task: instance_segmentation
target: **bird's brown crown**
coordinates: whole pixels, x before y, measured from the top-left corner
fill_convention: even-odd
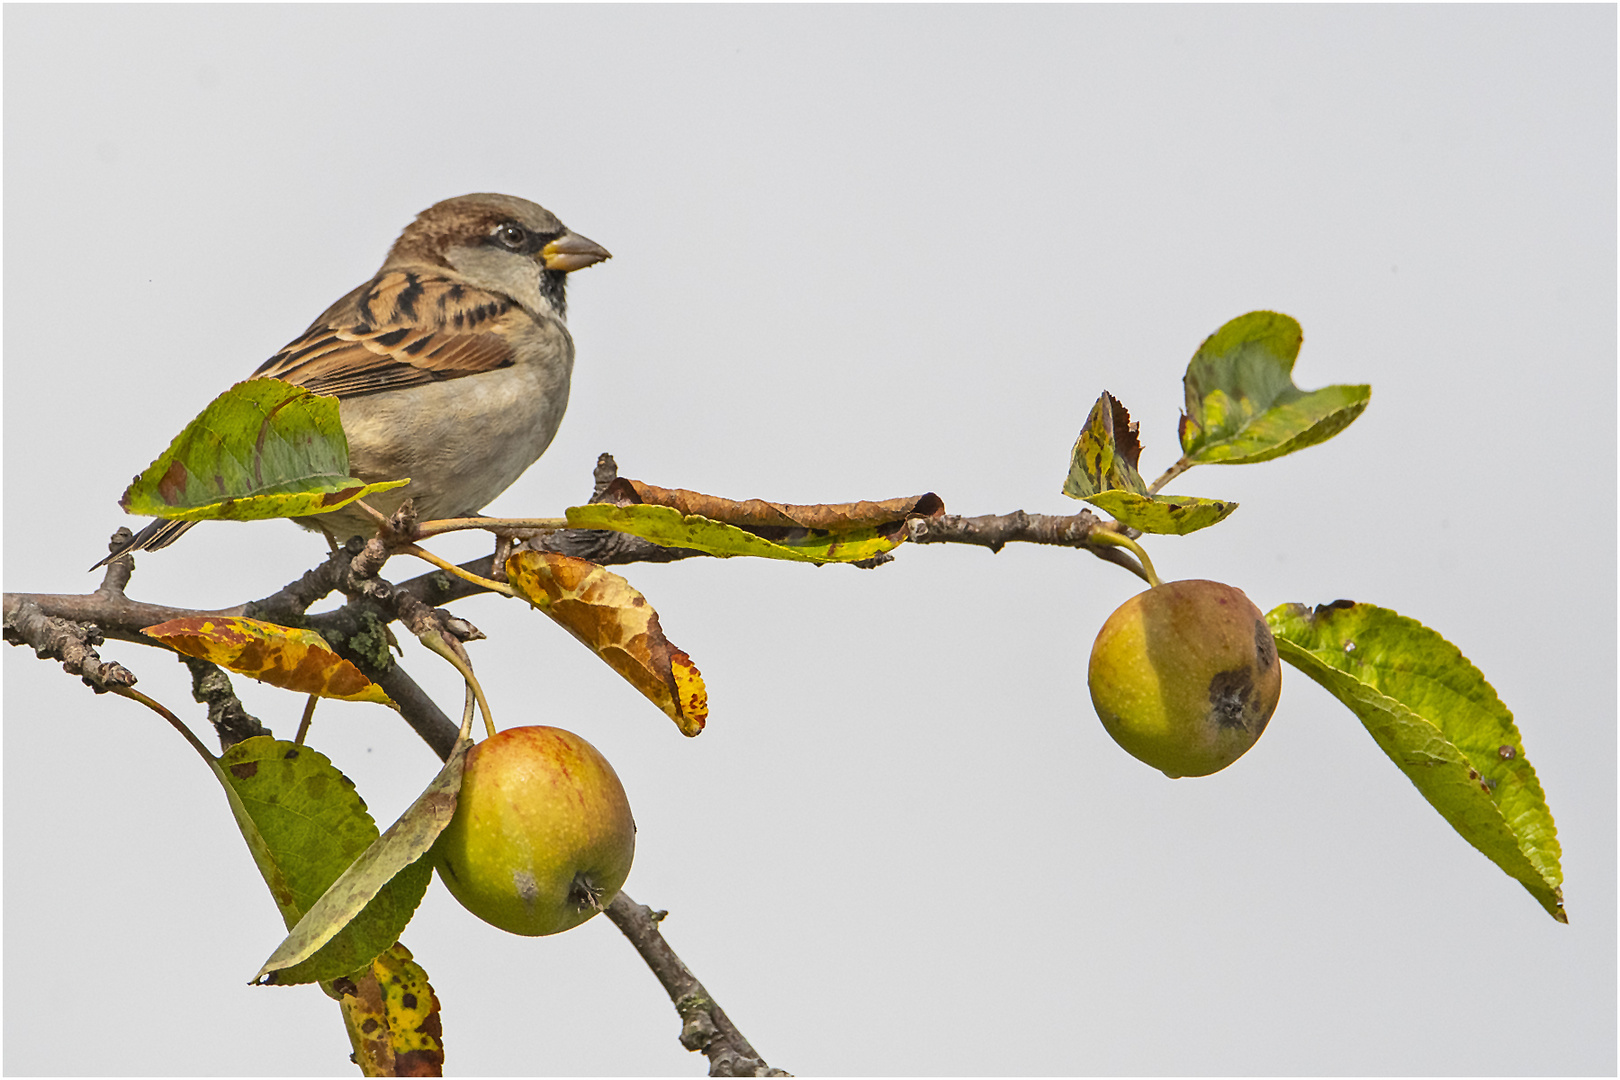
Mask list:
[[[444,254],[453,247],[474,245],[486,239],[499,224],[515,221],[533,234],[550,238],[567,231],[557,217],[538,204],[517,197],[493,193],[466,194],[442,201],[423,211],[404,230],[391,249],[385,266],[413,263],[450,267]]]

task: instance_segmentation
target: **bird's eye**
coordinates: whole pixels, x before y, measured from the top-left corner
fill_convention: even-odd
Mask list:
[[[497,243],[510,250],[519,251],[523,250],[529,241],[529,232],[517,223],[508,222],[502,224],[495,229],[491,238]]]

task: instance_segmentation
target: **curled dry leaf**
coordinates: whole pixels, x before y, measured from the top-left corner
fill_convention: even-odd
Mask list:
[[[145,628],[141,632],[186,655],[205,660],[286,690],[349,701],[365,701],[397,707],[382,689],[364,676],[354,664],[336,655],[318,633],[240,617],[191,617],[172,620]]]
[[[656,612],[627,580],[590,561],[560,554],[525,550],[512,555],[505,564],[509,582],[521,595],[571,633],[674,720],[683,733],[692,737],[703,731],[708,711],[706,692],[700,673],[687,654],[670,643],[661,629]]]
[[[601,501],[617,505],[647,504],[671,507],[687,515],[695,515],[730,524],[778,541],[783,537],[772,534],[771,530],[783,530],[783,536],[797,530],[815,530],[833,533],[882,529],[889,525],[897,534],[907,518],[918,516],[933,518],[944,514],[943,499],[931,492],[920,496],[840,504],[792,505],[754,499],[737,501],[683,489],[666,489],[620,476],[605,490]]]

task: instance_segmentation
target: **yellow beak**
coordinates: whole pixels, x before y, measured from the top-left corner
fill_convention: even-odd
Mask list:
[[[566,233],[549,243],[540,252],[542,260],[547,269],[566,273],[581,269],[612,257],[605,248],[588,239],[571,232]]]

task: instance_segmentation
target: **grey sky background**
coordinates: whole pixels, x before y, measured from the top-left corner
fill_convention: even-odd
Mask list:
[[[556,723],[592,740],[623,778],[641,830],[629,894],[669,912],[666,936],[768,1061],[796,1073],[1612,1073],[1616,1067],[1616,90],[1614,7],[512,7],[8,7],[4,14],[5,588],[88,592],[124,487],[195,413],[368,275],[414,213],[451,194],[498,190],[538,200],[615,257],[573,278],[569,319],[579,350],[572,404],[557,443],[491,511],[552,514],[587,497],[595,454],[612,450],[626,476],[730,496],[813,503],[939,492],[952,513],[1079,510],[1058,492],[1080,422],[1104,388],[1140,419],[1149,476],[1172,461],[1183,368],[1200,341],[1232,316],[1271,307],[1303,322],[1300,386],[1371,382],[1368,412],[1332,442],[1271,464],[1194,469],[1170,489],[1242,503],[1218,529],[1148,542],[1162,575],[1234,583],[1260,606],[1350,598],[1390,606],[1443,632],[1486,673],[1516,717],[1560,828],[1571,925],[1561,926],[1439,819],[1345,709],[1290,668],[1270,731],[1249,755],[1216,777],[1172,782],[1118,750],[1093,715],[1083,673],[1097,627],[1140,583],[1081,552],[914,548],[877,572],[714,560],[627,570],[707,677],[709,730],[691,741],[546,619],[493,597],[457,605],[491,637],[472,653],[502,725]],[[245,986],[283,930],[214,780],[162,721],[10,648],[5,651],[4,1066],[7,1073],[330,1074],[350,1068],[337,1008],[314,989]],[[662,990],[606,919],[551,939],[516,939],[476,921],[435,882],[405,937],[439,993],[453,1073],[701,1073]],[[322,557],[320,538],[274,523],[200,526],[173,549],[140,557],[131,595],[180,605],[220,607],[272,592]],[[383,825],[410,803],[438,761],[387,709],[329,703],[310,740],[351,776]],[[205,728],[180,667],[155,650],[112,644],[148,692]],[[238,678],[249,709],[290,738],[303,702]],[[461,701],[454,673],[410,642],[406,664],[446,707]],[[459,537],[438,549],[462,560],[486,545]]]

